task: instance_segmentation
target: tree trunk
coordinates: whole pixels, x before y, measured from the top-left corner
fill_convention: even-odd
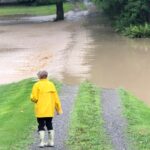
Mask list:
[[[63,0],[62,2],[61,0],[57,2],[56,5],[56,14],[57,16],[55,21],[62,20],[64,20],[64,13],[63,4]]]

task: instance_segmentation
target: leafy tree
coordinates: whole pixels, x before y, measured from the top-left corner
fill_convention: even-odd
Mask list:
[[[130,27],[130,28],[131,30],[130,24],[131,25],[142,25],[144,26],[146,22],[147,23],[150,23],[150,0],[95,0],[96,3],[100,4],[101,7],[106,13],[114,22],[118,30],[124,30],[126,27]],[[142,27],[144,28],[146,27]]]
[[[150,22],[150,0],[96,0],[97,3],[100,3],[101,6],[108,15],[113,18],[119,19],[124,21],[125,25],[133,24],[138,23],[143,24],[141,23]]]

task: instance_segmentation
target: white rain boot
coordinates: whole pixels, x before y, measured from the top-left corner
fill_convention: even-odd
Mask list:
[[[48,145],[46,146],[54,147],[54,130],[49,130],[48,133]]]
[[[45,131],[41,130],[43,131],[39,131],[40,141],[39,147],[42,148],[45,146],[44,138],[45,136]]]

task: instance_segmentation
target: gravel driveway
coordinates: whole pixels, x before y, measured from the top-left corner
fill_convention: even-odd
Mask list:
[[[109,89],[103,89],[102,92],[102,96],[101,94],[102,100],[102,105],[103,113],[104,125],[109,138],[111,140],[113,147],[114,150],[129,150],[128,143],[128,142],[125,136],[126,122],[122,115],[122,110],[121,101],[119,96],[117,92],[117,90]]]
[[[63,109],[63,115],[57,116],[54,118],[53,123],[54,128],[55,132],[55,147],[52,148],[48,147],[42,148],[43,150],[67,150],[66,145],[65,147],[65,142],[67,138],[68,128],[69,123],[70,113],[72,109],[74,101],[75,100],[78,89],[78,87],[76,86],[63,85],[60,95],[60,97]],[[41,150],[41,148],[39,148],[38,147],[39,142],[38,133],[36,132],[34,136],[35,136],[35,142],[30,146],[29,150]],[[47,135],[46,138],[47,140]]]

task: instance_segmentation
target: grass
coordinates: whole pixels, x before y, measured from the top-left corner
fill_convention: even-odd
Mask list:
[[[47,6],[4,6],[2,7],[1,5],[0,10],[0,16],[7,16],[22,15],[48,15],[55,14],[56,12],[56,6],[54,5],[49,5]],[[73,5],[70,3],[64,3],[64,11],[66,12],[73,9]]]
[[[150,107],[149,107],[143,102],[134,96],[129,92],[122,89],[120,89],[119,92],[121,96],[123,102],[124,108],[124,114],[127,119],[128,123],[128,135],[131,141],[134,148],[134,149],[139,150],[150,150]]]
[[[32,135],[32,134],[35,128],[36,122],[35,123],[34,110],[33,105],[30,100],[30,95],[33,83],[34,83],[31,79],[27,79],[19,82],[0,86],[0,94],[1,92],[0,101],[0,150],[22,150],[20,149],[26,150],[29,143],[33,142]],[[57,83],[57,87],[60,91],[61,84],[55,81],[56,85]]]
[[[76,8],[80,10],[86,10],[87,8],[85,4],[81,2],[75,2],[74,7],[75,10]]]
[[[71,119],[69,133],[68,143],[69,149],[74,150],[111,150],[111,146],[106,138],[105,133],[103,127],[103,122],[101,110],[100,101],[100,90],[89,82],[85,82],[80,85],[80,87],[79,92],[76,101],[72,114]]]

